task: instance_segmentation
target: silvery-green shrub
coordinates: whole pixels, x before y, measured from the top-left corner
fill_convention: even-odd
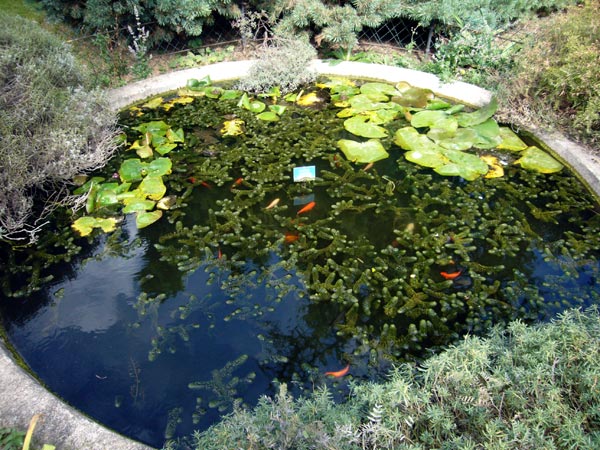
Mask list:
[[[33,241],[49,213],[58,205],[72,205],[68,187],[72,176],[102,167],[116,150],[116,120],[101,92],[88,89],[85,71],[70,52],[69,46],[34,22],[15,16],[0,17],[0,182],[3,187],[0,191],[0,239]]]

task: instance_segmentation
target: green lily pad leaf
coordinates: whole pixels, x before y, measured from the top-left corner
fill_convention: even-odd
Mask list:
[[[285,105],[269,105],[269,109],[274,112],[278,115],[280,116],[283,115],[287,108]]]
[[[127,200],[126,205],[122,211],[125,214],[133,213],[152,210],[156,203],[151,200],[140,198],[133,198]]]
[[[98,190],[96,195],[95,206],[96,209],[113,205],[118,203],[117,193],[116,191],[118,187],[118,183],[106,183],[108,184],[101,185]]]
[[[86,236],[90,234],[94,228],[101,228],[105,232],[110,232],[114,230],[116,226],[116,219],[112,218],[98,218],[90,216],[86,216],[78,219],[72,224],[72,228],[78,232],[82,236]]]
[[[74,190],[72,194],[78,195],[82,195],[88,193],[92,187],[92,186],[96,186],[101,183],[106,179],[102,177],[93,177],[90,179],[81,186]]]
[[[440,153],[443,149],[431,140],[426,135],[420,134],[414,127],[405,127],[397,130],[394,136],[394,143],[405,150],[414,151],[430,151]]]
[[[223,136],[235,136],[243,134],[243,126],[245,122],[241,119],[232,119],[234,120],[225,121],[220,131]]]
[[[372,138],[382,138],[387,136],[388,134],[386,129],[378,125],[368,122],[368,116],[358,115],[345,120],[344,123],[344,128],[351,133],[361,137]]]
[[[494,119],[491,118],[485,121],[470,128],[477,133],[477,139],[473,146],[484,149],[494,148],[502,142],[502,139],[500,135],[500,128],[497,123]]]
[[[451,163],[435,168],[434,170],[441,175],[450,176],[459,176],[469,181],[472,181],[487,173],[489,170],[488,164],[482,160],[477,155],[460,151],[452,150],[444,150],[443,153]]]
[[[148,158],[152,156],[153,155],[153,151],[149,144],[144,142],[149,142],[145,139],[140,142],[140,140],[136,140],[130,147],[131,150],[135,150],[137,155],[141,158]]]
[[[391,122],[396,118],[398,114],[398,110],[390,109],[381,109],[373,112],[370,122],[378,124],[383,124]]]
[[[158,158],[147,164],[146,168],[146,172],[150,177],[150,175],[155,176],[161,176],[166,175],[171,173],[172,163],[171,159],[167,158]]]
[[[366,163],[375,162],[389,157],[389,155],[379,140],[375,139],[371,139],[365,142],[358,142],[351,140],[342,139],[337,142],[337,146],[341,149],[349,161],[361,163]]]
[[[404,155],[406,159],[416,164],[426,167],[435,168],[443,166],[449,163],[449,161],[441,152],[434,149],[424,148],[420,150],[413,150],[407,151]]]
[[[203,89],[203,91],[208,98],[217,99],[223,94],[224,89],[220,87],[216,86],[208,86]]]
[[[280,120],[278,115],[275,112],[271,111],[265,111],[257,115],[257,118],[261,120],[266,121],[274,122]]]
[[[155,109],[162,104],[164,100],[163,97],[157,97],[140,106],[150,109]]]
[[[349,99],[349,103],[351,107],[355,112],[357,114],[367,111],[373,111],[377,110],[382,109],[394,108],[394,105],[388,102],[380,102],[372,100],[372,98],[368,96],[363,94],[359,94]]]
[[[144,212],[138,212],[136,215],[136,225],[138,229],[144,228],[150,225],[159,220],[162,216],[163,212],[160,210],[154,210],[156,211]]]
[[[176,142],[183,143],[184,141],[184,132],[182,128],[177,129],[179,130],[174,130],[170,128],[169,128],[166,133],[166,138],[167,138],[169,142],[174,143],[178,143]]]
[[[141,180],[145,174],[146,167],[146,163],[142,162],[141,160],[136,158],[131,158],[133,159],[128,159],[122,162],[118,172],[121,180],[124,182],[132,182],[141,181]]]
[[[416,128],[423,128],[425,127],[441,129],[449,131],[455,131],[458,127],[458,123],[454,116],[447,115],[444,111],[432,110],[423,110],[425,111],[420,111],[412,115],[411,121],[411,125]]]
[[[512,151],[520,151],[524,150],[528,147],[526,143],[521,140],[517,134],[512,131],[509,127],[499,127],[499,134],[503,141],[496,148],[500,149]]]
[[[449,109],[452,105],[449,103],[440,99],[435,98],[428,101],[426,107],[427,110],[445,110]]]
[[[266,104],[258,100],[254,100],[250,102],[249,110],[254,113],[259,113],[265,110],[266,108]]]
[[[478,140],[478,135],[473,129],[465,128],[460,128],[453,132],[441,129],[435,128],[427,132],[427,136],[440,146],[447,149],[456,150],[467,150],[473,147]]]
[[[493,116],[496,111],[498,107],[497,99],[493,98],[490,103],[475,111],[468,113],[463,112],[456,115],[459,125],[463,127],[471,127],[482,123],[486,121]]]
[[[389,84],[378,82],[368,82],[359,87],[361,93],[373,98],[383,98],[383,100],[375,100],[378,101],[385,101],[390,96],[395,96],[400,95],[400,92],[393,86]]]
[[[418,108],[425,108],[434,97],[432,90],[418,88],[411,86],[407,83],[398,83],[396,86],[401,93],[398,97],[392,97],[392,101],[402,106]]]
[[[155,149],[160,155],[164,155],[168,153],[178,146],[177,145],[177,144],[166,142],[162,144],[155,147]]]
[[[221,95],[219,99],[222,100],[230,100],[235,99],[241,96],[242,92],[238,90],[234,90],[228,89],[230,90],[224,90]]]
[[[162,121],[154,121],[143,123],[137,126],[131,128],[142,133],[146,133],[148,132],[152,134],[164,135],[170,127],[165,122],[161,120]]]
[[[547,153],[535,146],[531,146],[524,150],[520,159],[519,159],[514,163],[520,164],[523,168],[536,171],[542,173],[554,173],[559,171],[564,167],[561,163]]]
[[[204,87],[208,86],[211,84],[211,80],[209,76],[206,76],[200,80],[196,79],[189,79],[186,84],[186,87],[191,90],[198,91],[202,91]]]
[[[150,175],[145,177],[139,185],[139,189],[149,198],[153,200],[158,200],[163,197],[166,191],[166,187],[163,182],[161,177]]]
[[[449,115],[458,113],[464,110],[465,106],[464,104],[460,104],[460,103],[453,106],[452,106],[445,111]]]

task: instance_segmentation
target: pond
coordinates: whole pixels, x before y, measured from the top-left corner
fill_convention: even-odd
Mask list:
[[[566,308],[599,304],[600,209],[594,198],[570,171],[532,142],[493,121],[494,103],[473,112],[410,86],[332,79],[285,98],[276,90],[257,98],[201,80],[190,80],[187,88],[127,109],[120,115],[128,147],[101,174],[80,180],[76,193],[90,193],[85,211],[72,218],[70,211],[59,211],[35,248],[1,247],[2,298],[0,304],[6,335],[26,363],[48,388],[82,411],[117,431],[154,446],[209,426],[238,405],[253,406],[261,395],[275,393],[277,383],[287,383],[295,394],[308,393],[325,383],[342,399],[351,379],[378,380],[397,361],[418,361],[469,333],[484,334],[490,327],[518,318],[527,321],[548,320]]]

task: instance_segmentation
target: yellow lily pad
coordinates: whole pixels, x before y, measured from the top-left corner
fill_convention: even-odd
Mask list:
[[[243,126],[245,122],[241,119],[233,119],[224,122],[223,126],[220,131],[223,136],[235,136],[243,134]]]
[[[504,170],[497,157],[492,155],[481,155],[480,158],[483,161],[488,165],[489,169],[488,173],[483,178],[498,178],[504,176]]]

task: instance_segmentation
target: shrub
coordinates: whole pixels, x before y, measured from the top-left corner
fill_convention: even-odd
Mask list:
[[[427,360],[419,367],[404,365],[393,370],[388,381],[381,383],[351,383],[351,395],[345,403],[336,405],[326,387],[319,388],[312,396],[293,400],[283,385],[275,399],[263,398],[252,412],[240,408],[205,432],[194,434],[195,447],[202,450],[243,448],[248,449],[283,448],[306,449],[411,449],[434,448],[457,449],[491,448],[498,449],[543,449],[600,448],[600,390],[597,383],[600,370],[600,319],[598,308],[584,312],[573,310],[565,313],[552,323],[528,327],[520,322],[511,323],[506,330],[496,329],[486,338],[468,336],[459,344]]]
[[[85,74],[70,52],[68,46],[33,22],[14,16],[3,16],[0,20],[0,182],[3,188],[0,192],[0,238],[33,240],[48,213],[58,204],[71,205],[67,187],[74,175],[101,167],[116,150],[116,119],[99,91],[87,91]]]
[[[248,92],[263,93],[274,87],[279,87],[283,94],[295,90],[304,84],[314,81],[316,74],[309,67],[310,61],[316,57],[316,52],[310,44],[302,40],[279,38],[275,38],[267,45],[263,47],[259,54],[258,59],[252,66],[246,76],[237,83],[237,88]]]
[[[588,0],[584,6],[570,8],[567,13],[554,15],[539,22],[536,29],[531,30],[529,43],[516,57],[514,70],[510,73],[510,79],[500,83],[500,91],[508,110],[515,111],[510,118],[516,121],[523,117],[537,123],[542,121],[554,128],[557,123],[577,138],[592,144],[600,142],[600,0]]]

